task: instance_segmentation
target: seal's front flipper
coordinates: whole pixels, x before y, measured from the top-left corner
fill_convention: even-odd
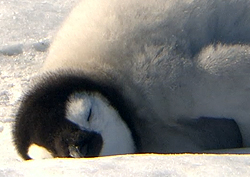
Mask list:
[[[178,122],[180,124],[184,127],[185,132],[187,136],[200,147],[205,150],[225,149],[236,148],[241,148],[243,147],[242,136],[239,128],[237,124],[234,119],[228,118],[203,117],[201,117],[197,119],[183,119]]]

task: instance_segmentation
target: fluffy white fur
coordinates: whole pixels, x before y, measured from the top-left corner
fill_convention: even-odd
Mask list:
[[[71,13],[56,37],[44,66],[43,72],[60,70],[75,69],[82,70],[87,76],[102,79],[109,83],[117,80],[116,84],[121,86],[123,94],[127,96],[137,109],[137,113],[143,123],[138,134],[141,138],[144,151],[153,149],[158,152],[172,152],[190,149],[199,150],[192,141],[192,134],[188,127],[178,127],[178,119],[183,118],[188,119],[197,118],[202,116],[223,118],[233,118],[239,126],[243,137],[244,146],[250,146],[250,108],[250,45],[250,0],[239,1],[235,0],[228,1],[220,0],[103,0],[83,0]],[[90,129],[101,133],[104,138],[104,147],[102,154],[126,152],[133,152],[133,145],[128,129],[119,118],[116,111],[112,108],[101,97],[94,95],[78,94],[73,97],[68,105],[68,118],[77,123],[85,129]],[[85,122],[91,106],[93,114],[90,123]],[[173,126],[177,132],[171,130]],[[125,138],[120,140],[119,136]]]
[[[82,130],[94,131],[102,135],[103,141],[103,145],[102,149],[100,153],[101,156],[109,155],[122,154],[134,153],[135,149],[132,137],[130,131],[117,112],[113,107],[109,105],[108,101],[99,94],[75,93],[69,99],[67,105],[66,114],[66,118],[78,125],[79,125]],[[91,111],[91,114],[89,120],[87,120]]]

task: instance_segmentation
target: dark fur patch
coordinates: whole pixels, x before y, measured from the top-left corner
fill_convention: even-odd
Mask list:
[[[122,94],[116,86],[101,82],[102,81],[94,81],[88,78],[81,73],[69,71],[63,71],[58,74],[54,73],[49,73],[38,82],[33,89],[30,90],[25,96],[17,113],[15,123],[13,128],[14,142],[17,150],[24,159],[31,159],[27,154],[29,146],[34,143],[46,148],[56,156],[57,156],[57,152],[55,148],[55,139],[62,131],[75,132],[79,130],[78,126],[74,124],[65,118],[66,103],[69,97],[72,93],[84,91],[89,92],[97,92],[103,95],[118,112],[128,126],[131,131],[137,147],[140,146],[139,140],[134,130],[132,119],[136,115],[132,104],[127,100],[125,100]]]
[[[239,148],[243,147],[243,142],[241,133],[239,128],[235,120],[228,118],[203,117],[201,117],[197,119],[185,119],[179,120],[179,124],[184,127],[187,128],[193,141],[197,144],[199,144],[200,147],[205,150],[225,149],[234,148]]]

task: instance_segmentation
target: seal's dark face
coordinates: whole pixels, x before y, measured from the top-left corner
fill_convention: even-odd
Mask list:
[[[52,155],[55,157],[71,157],[75,158],[84,157],[95,157],[99,156],[100,153],[102,148],[103,141],[101,135],[95,132],[86,131],[82,130],[75,130],[65,129],[56,137],[54,142],[55,144],[55,153]]]
[[[37,84],[24,98],[18,111],[13,129],[14,142],[17,150],[21,157],[26,160],[44,158],[43,154],[38,155],[40,148],[32,152],[33,155],[30,155],[29,150],[34,144],[45,149],[50,156],[57,157],[90,157],[120,154],[135,153],[135,148],[132,136],[130,130],[120,115],[120,112],[124,115],[131,112],[122,109],[127,107],[120,104],[122,97],[117,96],[116,91],[107,89],[107,93],[98,85],[84,78],[73,75],[60,74],[58,75],[50,75],[42,81]],[[132,117],[128,116],[127,121]],[[113,96],[106,96],[111,94]],[[121,109],[122,111],[117,111]]]

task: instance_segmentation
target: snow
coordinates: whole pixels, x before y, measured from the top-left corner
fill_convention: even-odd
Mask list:
[[[78,0],[0,0],[0,84],[0,149],[1,153],[0,160],[0,176],[67,176],[71,175],[92,176],[250,176],[250,156],[244,155],[170,155],[141,155],[137,156],[131,155],[119,156],[91,159],[55,159],[37,160],[24,162],[17,154],[12,143],[11,129],[18,106],[23,93],[28,89],[47,55],[47,50],[53,37],[60,25],[62,21],[67,15],[72,7],[76,4]]]
[[[44,160],[28,161],[24,163],[15,163],[12,167],[5,165],[0,167],[0,176],[27,176],[25,177],[34,176],[40,177],[49,176],[71,176],[69,175],[78,176],[108,176],[117,177],[122,176],[126,177],[131,176],[174,176],[178,177],[187,176],[228,176],[226,177],[235,176],[249,176],[250,172],[249,163],[249,157],[245,156],[219,156],[211,155],[207,156],[203,155],[151,155],[141,155],[137,156],[131,155],[116,156],[92,159],[48,159]]]
[[[12,143],[11,128],[20,100],[23,94],[29,87],[32,81],[47,55],[47,49],[53,37],[60,25],[62,21],[67,15],[71,9],[77,2],[77,0],[55,0],[51,1],[43,0],[0,0],[0,71],[0,148],[1,153],[0,162],[0,166],[6,165],[14,168],[16,162],[21,162],[20,158],[17,154]],[[5,175],[3,176],[11,176],[11,171],[10,173],[6,171],[3,174],[1,168],[0,173]]]

